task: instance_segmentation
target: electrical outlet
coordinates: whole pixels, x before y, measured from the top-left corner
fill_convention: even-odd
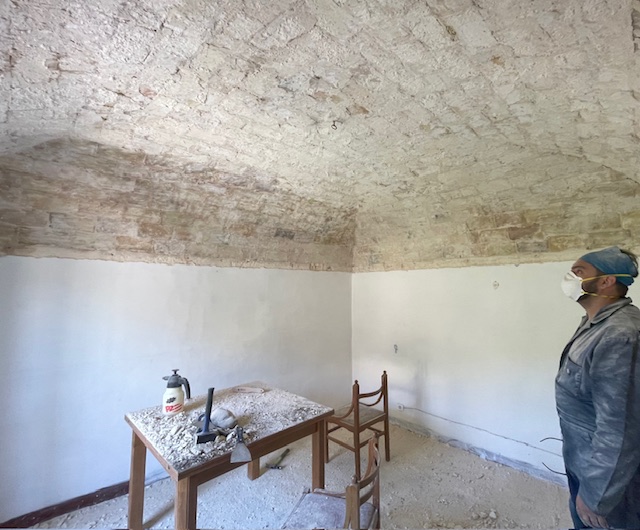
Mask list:
[[[397,406],[398,410],[403,411],[405,408],[404,404],[400,403],[398,403]]]

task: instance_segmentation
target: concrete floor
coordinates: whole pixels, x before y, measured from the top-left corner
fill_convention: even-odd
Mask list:
[[[427,528],[571,528],[571,523],[567,507],[568,491],[562,486],[538,479],[503,465],[487,461],[475,455],[397,426],[391,426],[391,444],[392,458],[390,462],[383,461],[381,476],[382,529]],[[283,451],[278,451],[263,461],[263,473],[257,481],[248,481],[245,466],[200,486],[198,503],[198,528],[241,529],[263,529],[280,527],[311,480],[310,439],[290,444],[291,451],[284,461],[282,470],[264,470],[264,464],[276,458]],[[127,528],[127,495],[41,523],[35,528]],[[166,478],[146,487],[144,519],[146,528],[173,528],[173,484]],[[327,467],[326,489],[343,490],[353,472],[353,454],[333,444],[330,448],[331,460]]]

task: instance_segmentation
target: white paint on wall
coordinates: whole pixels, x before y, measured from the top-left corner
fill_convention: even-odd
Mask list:
[[[563,295],[559,287],[561,279],[572,263],[526,265],[356,274],[353,280],[353,329],[352,348],[354,376],[366,387],[376,386],[383,368],[388,371],[392,415],[399,420],[465,444],[544,471],[543,463],[558,471],[563,471],[560,442],[540,440],[546,437],[560,437],[554,398],[554,379],[563,347],[573,334],[584,312],[580,306]],[[635,284],[628,293],[633,298]]]
[[[583,314],[581,307],[561,294],[558,282],[572,263],[563,263],[358,274],[155,265],[151,264],[8,257],[0,258],[0,353],[4,378],[0,398],[5,407],[0,415],[0,469],[0,522],[128,479],[131,433],[122,416],[128,411],[159,404],[166,384],[161,378],[177,367],[190,381],[194,394],[203,394],[208,386],[221,388],[259,379],[334,407],[348,400],[352,379],[359,378],[363,389],[377,387],[382,369],[388,370],[392,413],[396,420],[542,471],[543,463],[561,471],[560,443],[540,439],[559,434],[554,402],[554,380],[560,354]],[[148,460],[148,477],[163,472],[151,456]],[[640,298],[635,284],[629,294]]]
[[[198,267],[92,261],[6,257],[0,259],[0,347],[3,377],[0,393],[3,410],[0,419],[1,445],[0,522],[128,479],[131,432],[124,420],[125,412],[160,404],[166,383],[162,378],[176,368],[190,381],[193,394],[203,394],[210,385],[219,388],[260,380],[335,407],[348,396],[351,376],[350,274],[342,273]],[[148,476],[163,472],[151,456],[147,468]]]

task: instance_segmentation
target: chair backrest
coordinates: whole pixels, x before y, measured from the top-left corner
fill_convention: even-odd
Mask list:
[[[373,407],[382,401],[384,414],[388,416],[388,389],[387,374],[385,369],[381,377],[381,385],[378,389],[368,392],[360,392],[359,382],[356,379],[352,388],[352,399],[350,412],[353,411],[354,415],[354,421],[355,425],[359,425],[359,409],[358,405]]]
[[[379,528],[380,506],[380,485],[379,480],[380,462],[380,458],[378,446],[378,436],[376,435],[369,440],[368,447],[368,463],[365,475],[362,479],[358,480],[356,476],[353,477],[352,482],[346,489],[346,512],[344,528],[360,529],[360,525],[361,521],[360,517],[361,507],[370,500],[374,509],[373,518],[371,522],[375,528]]]

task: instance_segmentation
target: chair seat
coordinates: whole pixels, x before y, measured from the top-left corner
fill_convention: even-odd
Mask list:
[[[284,529],[333,529],[342,528],[344,524],[346,503],[344,497],[322,493],[321,490],[305,494],[298,503],[282,527]],[[360,509],[360,523],[362,528],[370,528],[376,509],[371,503],[364,503]]]
[[[383,411],[367,406],[361,405],[359,407],[360,425],[367,424],[379,418],[382,420],[385,415]],[[347,405],[334,412],[334,417],[340,417],[347,413],[351,405]],[[338,420],[342,423],[352,426],[354,425],[353,414],[351,414],[344,419]]]
[[[389,433],[388,379],[386,371],[383,371],[381,378],[381,385],[378,389],[368,392],[361,392],[357,378],[352,385],[352,395],[350,404],[335,411],[333,415],[327,418],[325,422],[326,432],[324,437],[325,445],[325,462],[329,462],[329,440],[354,453],[355,475],[358,480],[361,476],[361,466],[360,451],[368,442],[371,437],[367,438],[371,433],[384,438],[386,462],[390,460]],[[341,428],[351,433],[350,439],[334,434],[340,431]],[[364,434],[367,430],[372,432]]]

